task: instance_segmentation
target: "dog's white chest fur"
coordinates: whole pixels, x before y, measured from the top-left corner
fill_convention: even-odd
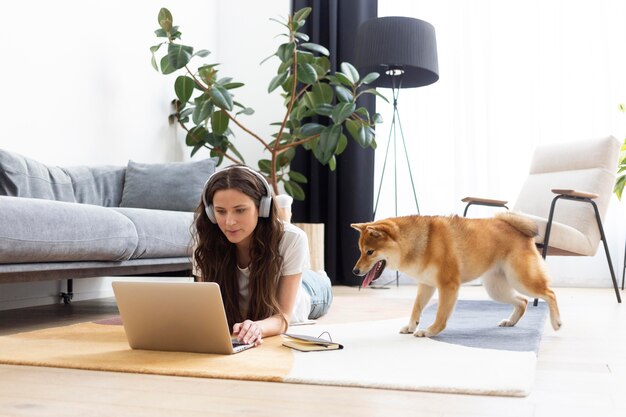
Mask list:
[[[423,269],[415,268],[410,268],[404,271],[408,275],[412,278],[419,283],[429,285],[433,287],[437,287],[437,277],[439,272],[437,267],[433,266],[428,267]]]

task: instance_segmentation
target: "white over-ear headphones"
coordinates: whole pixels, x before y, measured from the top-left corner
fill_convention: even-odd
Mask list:
[[[232,165],[214,173],[209,177],[202,192],[202,202],[204,203],[206,215],[213,224],[217,223],[214,212],[213,205],[211,204],[207,204],[206,197],[206,190],[213,177],[217,174],[230,169],[243,169],[253,174],[261,180],[266,190],[266,196],[261,197],[257,216],[267,218],[270,214],[270,210],[272,199],[272,191],[270,186],[264,176],[247,166],[243,165]]]

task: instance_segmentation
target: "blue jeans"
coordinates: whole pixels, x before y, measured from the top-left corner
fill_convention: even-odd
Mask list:
[[[311,270],[304,270],[302,274],[302,284],[310,296],[311,300],[311,311],[309,315],[309,319],[315,319],[320,317],[327,313],[332,303],[333,297],[330,279],[327,276]]]

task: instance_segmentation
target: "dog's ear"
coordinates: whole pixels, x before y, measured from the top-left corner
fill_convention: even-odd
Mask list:
[[[354,223],[350,225],[350,226],[356,230],[357,230],[360,232],[361,232],[367,227],[367,223]]]
[[[366,229],[373,238],[380,238],[385,237],[386,233],[384,226],[380,226],[376,225],[378,226],[366,226]]]

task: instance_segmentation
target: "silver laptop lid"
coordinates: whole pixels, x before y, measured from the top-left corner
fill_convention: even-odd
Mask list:
[[[243,349],[234,350],[221,295],[218,284],[207,282],[113,282],[113,289],[130,348],[137,349],[225,354],[235,353]]]

